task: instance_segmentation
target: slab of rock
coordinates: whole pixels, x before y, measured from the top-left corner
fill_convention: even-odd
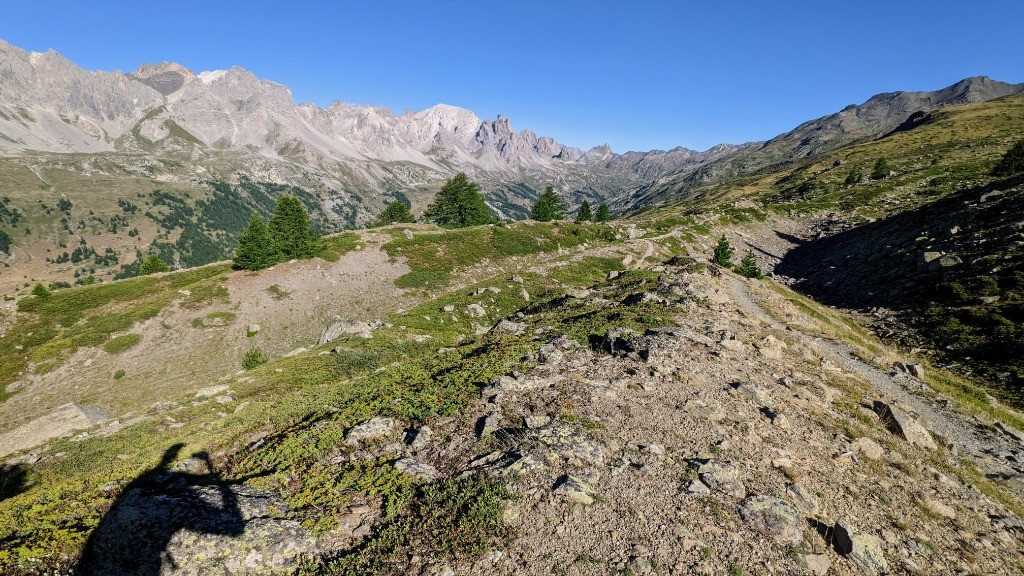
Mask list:
[[[573,476],[564,476],[553,490],[553,494],[562,496],[573,502],[581,504],[585,506],[591,504],[595,501],[593,489],[580,479]]]
[[[507,319],[501,319],[492,329],[493,332],[501,332],[518,335],[524,333],[527,328],[526,324],[517,322]]]
[[[736,463],[720,460],[713,460],[701,465],[698,469],[698,478],[713,491],[725,493],[738,498],[746,496],[746,488],[740,480],[740,468]]]
[[[812,574],[819,576],[826,576],[831,566],[831,562],[826,554],[803,554],[798,557],[799,564],[808,570]]]
[[[882,458],[884,454],[884,448],[873,440],[866,437],[862,437],[854,440],[850,445],[851,449],[856,453],[870,460],[878,460]]]
[[[797,508],[804,514],[808,516],[816,516],[820,509],[818,501],[814,494],[804,486],[799,484],[794,483],[788,485],[786,489],[786,495]]]
[[[402,233],[406,239],[411,240],[415,237],[412,231],[408,229],[403,229]]]
[[[324,330],[318,342],[318,345],[323,345],[331,342],[345,335],[357,336],[363,338],[372,338],[372,327],[369,323],[342,318],[336,315]]]
[[[897,407],[888,404],[880,400],[876,400],[873,406],[883,423],[894,433],[900,436],[910,443],[917,446],[931,450],[936,450],[937,446],[929,431],[909,414]]]
[[[415,458],[405,458],[397,460],[393,466],[399,471],[427,481],[434,481],[439,477],[439,473],[432,465]]]
[[[226,383],[221,385],[216,385],[202,388],[195,393],[195,398],[208,398],[217,396],[229,391],[230,387]]]
[[[486,310],[479,304],[474,303],[470,304],[466,307],[466,312],[468,316],[475,318],[486,316]]]
[[[87,545],[78,573],[97,575],[132,574],[174,574],[179,575],[234,574],[261,575],[292,573],[304,555],[314,552],[317,540],[296,521],[288,518],[286,504],[277,496],[243,485],[199,485],[180,487],[141,487],[127,490],[103,518]]]
[[[106,421],[107,417],[101,409],[95,406],[71,403],[67,403],[57,408],[45,415],[0,436],[0,456],[28,449],[77,430],[87,429]]]
[[[684,410],[695,417],[707,420],[711,422],[717,422],[723,420],[726,416],[724,411],[719,403],[713,400],[692,399],[685,403]]]
[[[783,545],[798,546],[803,540],[802,518],[795,506],[787,501],[769,496],[759,495],[747,498],[741,505],[740,512],[743,519],[754,529],[778,544]]]
[[[344,443],[348,445],[357,445],[361,442],[371,442],[385,438],[398,432],[398,426],[394,419],[386,417],[375,417],[351,428],[345,437]]]
[[[573,427],[559,422],[554,422],[546,426],[530,431],[530,434],[544,444],[551,453],[566,459],[570,463],[588,465],[598,464],[604,462],[604,451],[599,443]]]
[[[772,398],[766,389],[756,384],[746,382],[740,383],[734,385],[735,390],[742,395],[749,397],[758,405],[764,407],[770,407]]]
[[[888,568],[881,546],[881,540],[875,536],[857,532],[848,524],[837,522],[834,527],[833,532],[834,541],[837,551],[848,557],[866,574],[871,575],[884,574]]]

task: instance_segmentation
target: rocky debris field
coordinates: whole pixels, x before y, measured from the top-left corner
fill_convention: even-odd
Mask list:
[[[581,299],[615,308],[656,301],[672,313],[672,326],[644,331],[612,330],[589,347],[550,329],[541,310],[500,321],[494,329],[534,333],[536,345],[527,370],[493,378],[469,411],[456,418],[439,418],[410,430],[398,441],[407,425],[389,418],[373,418],[349,430],[347,441],[361,446],[351,457],[372,458],[390,454],[395,467],[426,482],[483,471],[510,489],[501,518],[512,528],[512,536],[479,559],[431,563],[429,553],[411,559],[404,572],[430,574],[746,574],[769,573],[850,574],[916,573],[920,574],[1015,573],[1023,564],[1024,528],[1007,503],[1019,508],[1021,503],[975,473],[973,459],[899,403],[813,338],[750,309],[746,282],[701,266],[660,267],[657,288],[609,301],[600,286],[553,304],[568,306]],[[372,533],[374,512],[362,508],[350,533],[355,537]]]

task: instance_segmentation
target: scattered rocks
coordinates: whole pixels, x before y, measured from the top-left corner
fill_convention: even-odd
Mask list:
[[[783,500],[769,496],[758,495],[747,498],[741,505],[740,512],[743,519],[752,527],[778,544],[794,546],[799,545],[803,540],[802,519],[795,506]]]
[[[898,408],[877,399],[873,405],[875,411],[886,426],[894,433],[900,436],[910,443],[917,446],[931,450],[936,450],[937,446],[931,435],[926,428],[909,414]]]
[[[888,567],[887,562],[882,551],[881,540],[875,536],[856,532],[849,524],[837,522],[833,529],[833,538],[837,551],[853,560],[865,574],[872,575],[885,573]]]

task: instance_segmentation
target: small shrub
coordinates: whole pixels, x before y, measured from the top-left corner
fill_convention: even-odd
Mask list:
[[[155,255],[150,255],[147,259],[142,262],[139,267],[139,276],[144,276],[154,274],[154,273],[165,272],[169,270],[167,263],[157,256]]]
[[[123,378],[126,374],[125,370],[121,369],[119,369],[114,373],[113,377],[115,380],[119,380]]]
[[[31,294],[39,298],[45,298],[50,296],[50,292],[42,283],[38,283],[32,288]]]
[[[247,352],[245,354],[242,359],[242,365],[245,370],[250,370],[266,363],[269,359],[266,353],[257,347],[253,347]]]

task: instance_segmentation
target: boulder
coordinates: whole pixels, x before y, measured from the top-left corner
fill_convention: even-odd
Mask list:
[[[760,495],[747,498],[741,505],[740,512],[743,519],[754,529],[778,544],[782,545],[797,546],[803,541],[802,519],[796,507],[792,504],[784,500],[769,496]]]
[[[740,480],[740,468],[736,463],[722,460],[713,460],[699,466],[698,473],[700,480],[712,490],[740,498],[746,496],[746,488]]]
[[[917,446],[931,450],[936,450],[937,446],[928,430],[908,413],[894,406],[888,404],[880,400],[876,400],[873,406],[883,423],[894,433],[900,436],[910,443]]]
[[[833,532],[834,543],[838,552],[850,558],[860,568],[863,573],[870,575],[884,574],[888,567],[881,546],[881,540],[876,536],[858,533],[848,524],[837,522],[834,527]]]
[[[502,319],[492,328],[492,332],[507,333],[516,335],[523,334],[527,328],[526,324],[517,322],[507,319]]]
[[[591,487],[581,480],[573,476],[564,476],[554,488],[553,493],[557,495],[562,496],[571,501],[585,506],[592,504],[595,500],[593,491]]]
[[[399,471],[413,476],[420,479],[428,481],[434,481],[439,477],[439,473],[432,465],[415,458],[403,458],[398,460],[394,463],[394,467]]]
[[[324,330],[318,342],[318,345],[323,345],[331,342],[345,335],[357,336],[363,338],[372,338],[372,326],[368,323],[354,320],[344,319],[336,315]]]
[[[866,437],[862,437],[854,440],[850,446],[854,452],[870,460],[880,460],[884,454],[884,449],[878,443],[871,439]]]
[[[371,442],[383,439],[398,432],[398,426],[394,419],[386,417],[375,417],[351,428],[345,437],[344,443],[348,445],[357,445],[362,442]]]
[[[470,304],[466,307],[466,312],[468,316],[475,318],[486,316],[486,310],[479,304],[474,303]]]
[[[406,239],[411,240],[415,237],[412,231],[408,229],[403,229],[402,233]]]

